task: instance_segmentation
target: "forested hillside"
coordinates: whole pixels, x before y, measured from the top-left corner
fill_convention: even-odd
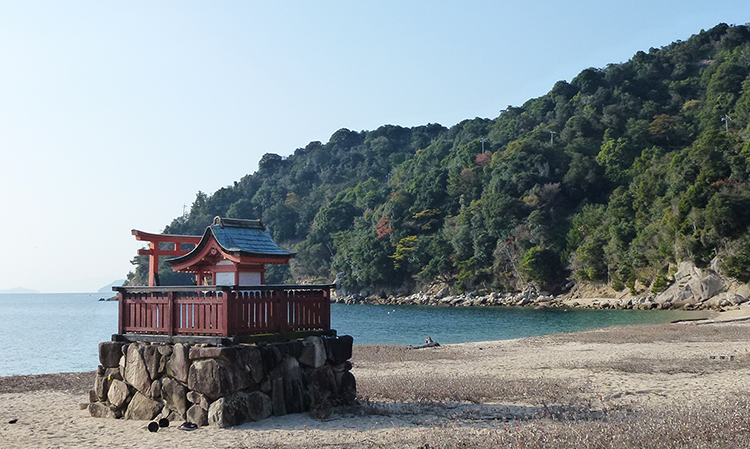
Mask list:
[[[570,281],[606,281],[619,290],[638,281],[656,293],[669,286],[675,263],[687,260],[704,267],[718,256],[723,273],[747,282],[750,277],[750,27],[720,25],[663,48],[640,52],[624,63],[586,69],[569,82],[558,81],[546,95],[503,110],[496,119],[469,119],[449,128],[436,124],[409,128],[387,125],[372,131],[337,130],[327,143],[313,142],[286,157],[264,154],[256,172],[212,194],[199,192],[188,216],[175,219],[163,232],[175,234],[201,234],[214,216],[262,219],[281,245],[299,252],[290,268],[273,268],[267,282],[331,281],[340,272],[346,288],[377,293],[422,289],[439,281],[462,291],[481,289],[514,290],[531,285],[554,290]],[[146,260],[138,257],[130,283],[142,283]],[[163,284],[178,282],[178,276],[161,273]]]

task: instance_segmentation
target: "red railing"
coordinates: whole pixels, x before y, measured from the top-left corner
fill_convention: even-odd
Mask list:
[[[295,331],[330,330],[330,285],[272,285],[237,287],[210,286],[196,287],[118,287],[119,311],[119,334],[128,334],[234,336],[281,333]]]

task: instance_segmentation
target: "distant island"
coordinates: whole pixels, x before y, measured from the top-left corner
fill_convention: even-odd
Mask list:
[[[24,288],[22,287],[15,287],[17,288],[5,289],[0,290],[0,294],[5,293],[41,293],[37,290]]]
[[[112,287],[118,286],[118,287],[123,285],[126,282],[125,279],[118,279],[105,286],[100,288],[97,292],[98,293],[112,293]]]

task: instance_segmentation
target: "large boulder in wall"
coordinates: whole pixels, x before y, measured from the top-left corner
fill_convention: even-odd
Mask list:
[[[181,343],[177,343],[172,347],[172,352],[166,364],[166,371],[167,375],[174,378],[183,383],[187,383],[189,374],[190,363],[189,354],[190,346]]]
[[[303,348],[299,360],[300,363],[309,367],[316,368],[322,367],[325,364],[327,357],[325,346],[321,338],[315,336],[311,336],[303,339]]]
[[[129,404],[124,416],[125,419],[144,420],[151,420],[160,413],[163,407],[163,404],[147,397],[139,392],[136,392]]]
[[[249,421],[257,421],[271,416],[273,409],[271,398],[259,391],[251,392],[239,391],[211,403],[208,414],[208,421],[210,425],[215,425],[222,428],[234,426]]]
[[[103,342],[99,343],[99,360],[102,366],[106,368],[117,368],[119,365],[119,360],[122,355],[122,347],[126,344],[123,342],[113,342]]]
[[[188,388],[199,393],[203,394],[212,401],[240,390],[253,386],[257,389],[257,385],[254,384],[249,374],[235,365],[218,359],[206,359],[195,361],[190,367],[188,381]]]
[[[190,405],[188,402],[187,395],[188,391],[186,387],[177,381],[168,377],[164,377],[162,384],[162,398],[168,407],[172,410],[174,410],[184,417]]]
[[[143,394],[147,396],[151,396],[151,386],[152,382],[138,344],[129,344],[125,357],[125,366],[123,374],[124,380]]]

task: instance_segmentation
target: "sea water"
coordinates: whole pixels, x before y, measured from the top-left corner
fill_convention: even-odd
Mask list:
[[[647,323],[661,323],[687,316],[684,312],[656,311],[634,311],[510,308],[506,307],[448,307],[353,305],[331,304],[332,327],[341,335],[353,335],[355,344],[422,344],[427,336],[442,344],[507,339],[619,325]],[[76,294],[0,294],[0,376],[65,372],[81,372],[95,370],[98,364],[98,343],[111,340],[111,335],[117,332],[118,302],[98,301],[103,296],[112,296],[99,293]]]
[[[377,343],[406,345],[410,344],[415,346],[423,344],[427,336],[442,344],[500,340],[536,336],[621,325],[666,323],[674,320],[695,317],[695,312],[651,310],[609,310],[552,308],[542,309],[515,307],[460,307],[426,306],[350,305],[333,304],[332,309],[332,327],[341,335],[345,334],[352,335],[356,344],[373,344]]]
[[[111,340],[111,334],[117,333],[118,319],[118,302],[98,301],[102,296],[113,296],[94,293],[74,294],[25,294],[0,294],[0,376],[23,374],[36,374],[62,372],[81,372],[95,370],[98,364],[98,342]]]

